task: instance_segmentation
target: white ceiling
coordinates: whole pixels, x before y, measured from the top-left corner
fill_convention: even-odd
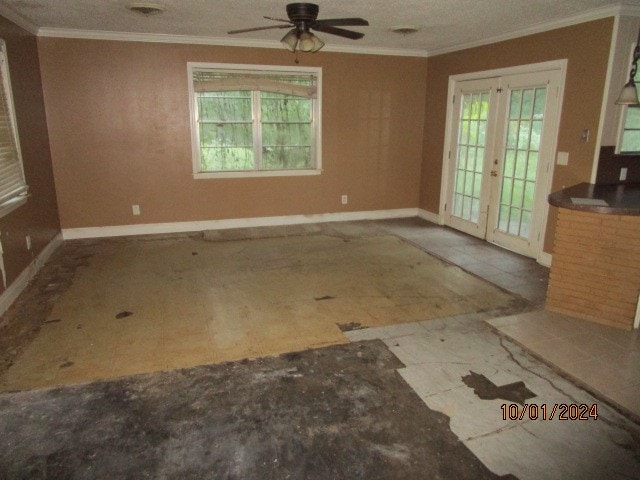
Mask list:
[[[327,44],[324,50],[386,51],[433,53],[510,37],[594,18],[615,10],[616,6],[630,7],[634,13],[640,13],[640,0],[352,0],[316,0],[320,7],[319,18],[360,17],[367,19],[371,26],[352,28],[365,33],[365,38],[353,41],[326,34],[319,34]],[[0,13],[12,19],[24,20],[43,35],[69,36],[90,35],[85,31],[100,32],[123,32],[141,34],[160,34],[176,36],[201,37],[210,43],[279,46],[279,40],[287,30],[277,29],[233,35],[226,34],[228,30],[271,25],[275,22],[261,18],[267,16],[286,18],[285,6],[288,0],[145,0],[165,7],[162,14],[146,16],[130,11],[125,7],[136,0],[0,0]],[[418,33],[406,35],[390,32],[390,28],[400,25],[415,25],[420,29]]]

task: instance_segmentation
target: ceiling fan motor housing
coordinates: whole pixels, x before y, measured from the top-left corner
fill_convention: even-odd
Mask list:
[[[309,3],[291,3],[286,6],[287,15],[291,21],[295,24],[301,23],[314,22],[317,18],[319,11],[319,6],[315,4]]]

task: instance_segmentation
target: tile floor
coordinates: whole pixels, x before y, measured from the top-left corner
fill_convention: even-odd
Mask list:
[[[526,258],[451,229],[417,219],[400,219],[381,222],[392,232],[408,239],[433,254],[449,261],[513,293],[519,294],[531,302],[530,311],[486,320],[489,324],[580,384],[601,397],[606,399],[640,423],[640,334],[638,330],[630,332],[545,311],[544,307],[549,269],[539,265],[532,259]]]
[[[631,332],[573,318],[547,311],[541,310],[531,312],[487,320],[489,324],[524,347],[599,395],[640,419],[640,336],[638,330]]]
[[[473,274],[522,297],[531,302],[531,307],[542,307],[545,300],[549,274],[549,269],[539,264],[533,259],[524,257],[466,234],[418,218],[385,220],[376,223],[394,234],[402,237],[422,248],[429,253],[456,265]]]
[[[522,480],[565,479],[616,479],[639,478],[640,466],[637,440],[640,434],[640,427],[592,395],[564,378],[516,344],[498,334],[484,321],[491,317],[486,313],[481,313],[347,332],[350,341],[381,339],[406,366],[398,370],[429,408],[442,412],[450,418],[450,428],[471,451],[493,472],[499,475],[511,474]],[[524,410],[524,405],[501,397],[483,398],[462,379],[472,372],[484,376],[497,387],[522,381],[534,396],[523,402],[534,407]],[[576,419],[581,410],[566,413],[567,421],[558,419],[558,410],[551,417],[555,404],[586,405],[592,415],[583,420]]]

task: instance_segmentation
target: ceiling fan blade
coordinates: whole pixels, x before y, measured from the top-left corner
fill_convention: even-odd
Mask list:
[[[343,37],[351,39],[359,39],[364,37],[364,33],[357,32],[336,27],[319,23],[321,24],[314,24],[311,28],[322,32]]]
[[[292,24],[290,20],[286,19],[277,18],[268,16],[263,16],[263,18],[270,20]]]
[[[334,26],[368,26],[369,22],[361,18],[337,18],[335,19],[326,19],[318,20],[314,23],[319,24]]]
[[[227,33],[230,34],[243,33],[248,32],[265,30],[270,29],[274,29],[291,28],[291,24],[285,24],[283,25],[277,25],[273,26],[259,27],[244,29],[228,31]]]

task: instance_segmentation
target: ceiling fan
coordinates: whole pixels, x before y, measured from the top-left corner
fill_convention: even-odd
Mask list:
[[[285,6],[289,20],[265,16],[266,19],[285,23],[276,25],[228,31],[228,34],[233,34],[272,29],[293,28],[280,40],[286,48],[291,51],[316,52],[324,46],[324,42],[309,30],[314,30],[351,39],[358,39],[365,37],[363,33],[337,27],[348,26],[368,26],[369,22],[361,18],[339,18],[318,20],[319,5],[310,3],[292,3]]]

